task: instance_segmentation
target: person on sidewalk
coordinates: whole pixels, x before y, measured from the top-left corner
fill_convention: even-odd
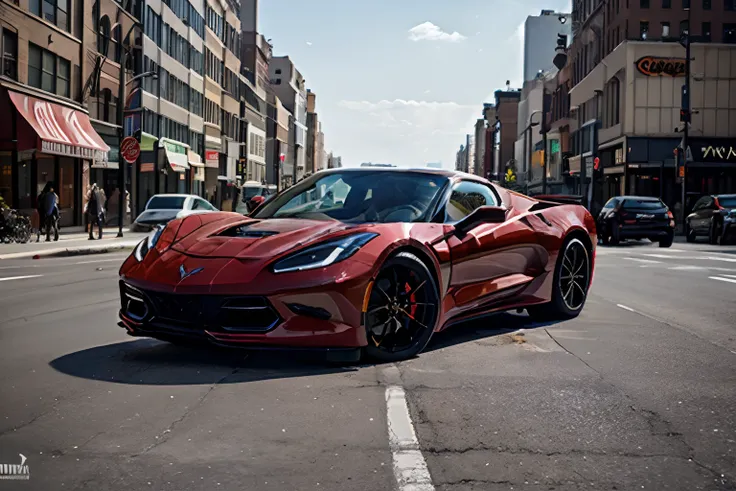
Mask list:
[[[59,198],[54,189],[53,183],[49,181],[44,187],[37,200],[37,208],[39,215],[39,221],[41,225],[46,231],[46,242],[50,241],[51,230],[53,229],[54,233],[54,241],[59,241],[59,220],[60,216],[59,203]],[[39,229],[37,239],[37,243],[40,238],[41,230]]]
[[[95,224],[98,229],[98,240],[102,238],[103,234],[104,214],[106,199],[105,192],[94,183],[88,192],[87,197],[87,219],[89,226],[89,240],[94,240],[93,231]]]

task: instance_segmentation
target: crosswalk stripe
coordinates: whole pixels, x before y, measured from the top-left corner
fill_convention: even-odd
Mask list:
[[[626,257],[628,258],[623,258],[627,260],[633,261],[650,264],[661,264],[661,261],[652,260],[646,259],[634,258]]]
[[[44,275],[27,275],[23,276],[19,276],[11,277],[0,278],[0,282],[7,281],[24,279],[35,278],[43,276]]]

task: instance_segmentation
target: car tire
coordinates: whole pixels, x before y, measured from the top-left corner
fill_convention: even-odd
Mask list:
[[[368,344],[363,351],[364,357],[381,362],[393,362],[412,358],[421,352],[428,344],[439,320],[440,304],[437,281],[427,266],[415,255],[409,252],[400,252],[386,261],[379,270],[372,285],[366,312],[363,315],[363,325],[366,330]],[[389,343],[397,343],[405,339],[407,344],[393,345]]]
[[[614,221],[615,222],[611,222],[611,236],[610,243],[612,246],[616,246],[620,244],[620,230],[617,223]]]
[[[551,301],[543,304],[528,307],[527,312],[534,321],[550,321],[571,319],[579,315],[586,301],[592,272],[591,267],[591,252],[580,239],[574,237],[566,240],[560,251],[555,266]],[[578,278],[574,268],[583,269],[582,277]],[[576,277],[569,280],[564,277],[566,273]],[[570,292],[573,288],[577,293],[570,297]],[[577,287],[571,284],[573,281],[577,283]],[[576,254],[575,258],[566,256]],[[577,265],[578,259],[583,260]],[[582,296],[576,299],[577,294]]]
[[[709,243],[713,245],[717,245],[719,241],[717,240],[719,239],[718,228],[716,221],[712,218],[710,222],[709,233]]]
[[[670,232],[666,238],[659,240],[659,247],[662,248],[668,248],[672,246],[674,239],[674,232]]]
[[[694,230],[690,227],[689,222],[685,224],[685,229],[686,241],[689,243],[693,243],[696,241],[697,235]]]

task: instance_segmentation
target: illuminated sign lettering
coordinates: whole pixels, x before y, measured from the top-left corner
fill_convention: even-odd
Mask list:
[[[643,74],[649,76],[659,76],[682,77],[685,75],[685,60],[678,58],[666,58],[650,56],[645,56],[636,61],[635,64],[638,70]]]
[[[702,147],[703,159],[709,158],[724,160],[736,160],[736,147],[731,146],[729,147],[721,146],[717,147],[712,145],[707,147]]]

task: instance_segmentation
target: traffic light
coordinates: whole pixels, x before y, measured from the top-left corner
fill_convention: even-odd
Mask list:
[[[554,66],[561,70],[564,68],[567,62],[567,57],[566,53],[567,47],[567,35],[563,34],[558,34],[557,38],[556,53],[553,59]]]
[[[557,39],[557,44],[556,49],[559,50],[565,50],[567,47],[567,35],[563,34],[558,34]]]
[[[680,121],[682,122],[689,123],[691,120],[691,116],[690,111],[685,109],[681,109],[680,112]]]
[[[599,157],[595,157],[594,160],[594,167],[593,167],[595,171],[598,171],[600,167],[600,161]]]

